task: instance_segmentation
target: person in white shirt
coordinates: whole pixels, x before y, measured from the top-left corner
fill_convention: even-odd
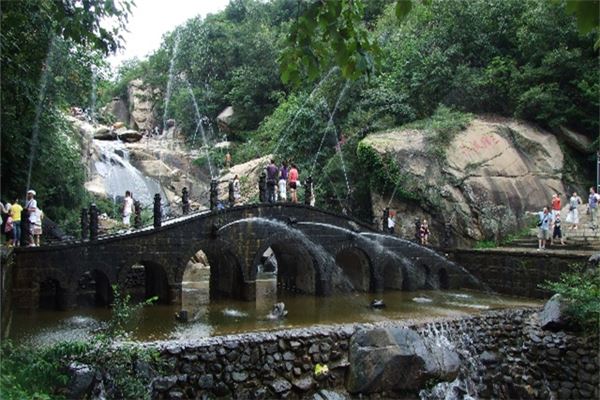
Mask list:
[[[130,224],[130,217],[133,211],[133,204],[134,202],[130,191],[126,191],[123,206],[122,212],[123,222],[124,225],[129,226]]]

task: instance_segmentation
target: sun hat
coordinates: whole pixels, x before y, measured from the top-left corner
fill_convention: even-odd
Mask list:
[[[29,190],[28,189],[27,194],[33,194],[31,195],[36,196],[36,192],[33,190]]]

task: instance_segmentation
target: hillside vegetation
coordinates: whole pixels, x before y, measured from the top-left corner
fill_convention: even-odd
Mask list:
[[[156,115],[176,119],[191,147],[199,147],[203,142],[194,134],[197,124],[191,92],[197,100],[200,113],[213,121],[225,107],[232,105],[235,113],[228,138],[235,140],[232,154],[235,164],[273,152],[277,158],[297,162],[303,179],[311,173],[317,181],[317,205],[337,209],[345,208],[366,219],[371,219],[370,190],[390,191],[390,185],[372,186],[366,174],[381,174],[368,168],[357,154],[358,143],[370,132],[385,130],[421,121],[416,125],[445,127],[468,118],[468,114],[494,114],[526,120],[556,133],[563,125],[590,138],[597,144],[599,95],[598,52],[594,47],[597,33],[580,34],[574,15],[567,13],[565,1],[486,0],[413,2],[411,12],[401,22],[396,15],[397,2],[384,0],[356,2],[361,7],[361,28],[378,49],[373,61],[373,73],[348,81],[336,65],[338,54],[331,54],[319,67],[322,73],[316,80],[300,74],[300,85],[282,83],[280,56],[289,46],[289,31],[296,20],[311,25],[310,19],[301,20],[310,3],[293,0],[232,0],[224,11],[203,18],[192,18],[166,35],[160,48],[146,60],[131,60],[124,64],[113,81],[101,80],[98,95],[104,102],[115,96],[125,96],[128,82],[139,77],[155,89]],[[442,156],[449,141],[442,128],[431,150]],[[318,42],[320,36],[302,51],[327,54],[326,45]],[[584,170],[592,172],[593,159],[571,154]],[[172,74],[172,94],[166,111],[164,101],[170,69]],[[298,69],[298,74],[313,73],[315,68]],[[350,54],[341,55],[349,59],[370,60]],[[222,160],[222,153],[211,149],[216,160]],[[15,171],[3,161],[3,171]]]

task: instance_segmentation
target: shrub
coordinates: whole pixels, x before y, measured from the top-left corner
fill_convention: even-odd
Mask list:
[[[586,330],[597,332],[600,327],[600,268],[596,267],[589,269],[583,264],[575,264],[571,266],[570,272],[562,273],[559,282],[552,282],[546,281],[541,287],[552,291],[561,294],[568,304],[567,313]]]

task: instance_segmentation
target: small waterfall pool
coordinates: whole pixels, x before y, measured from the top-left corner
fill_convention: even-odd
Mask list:
[[[426,321],[434,317],[457,317],[479,313],[485,310],[530,306],[535,307],[540,306],[541,302],[529,299],[501,296],[474,291],[417,291],[413,292],[387,291],[381,294],[363,293],[325,297],[291,294],[277,294],[276,282],[270,278],[258,281],[256,302],[249,302],[230,300],[209,300],[207,282],[184,283],[181,306],[151,305],[141,310],[132,328],[134,332],[133,338],[140,341],[172,339],[186,339],[246,332],[302,327],[320,324],[375,322],[390,320]],[[83,339],[93,334],[110,316],[109,308],[80,308],[68,311],[40,310],[32,312],[14,311],[9,337],[16,341],[39,345],[66,339],[70,340]],[[274,303],[283,301],[289,313],[284,320],[270,320],[266,317]],[[182,309],[188,310],[190,318],[188,323],[177,322],[174,315]],[[372,309],[368,306],[373,299],[383,299],[386,305],[384,309]]]

